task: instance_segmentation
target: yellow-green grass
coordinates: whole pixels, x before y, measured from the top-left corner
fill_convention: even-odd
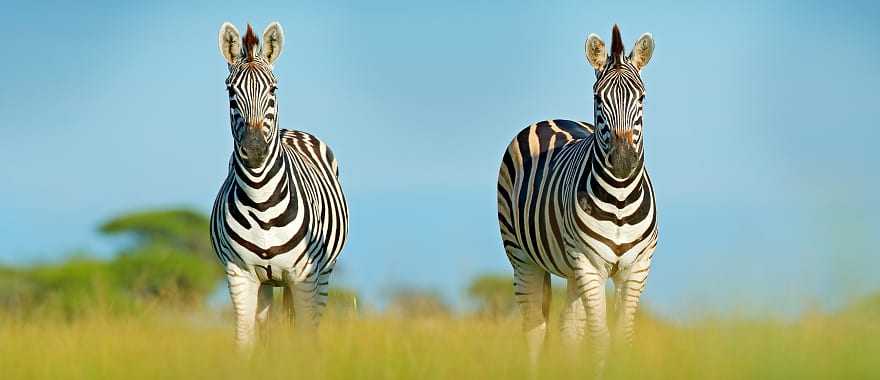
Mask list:
[[[491,321],[472,318],[435,318],[410,320],[381,316],[353,318],[326,318],[317,336],[296,335],[279,322],[272,325],[274,332],[248,355],[235,351],[232,340],[232,321],[222,318],[152,312],[138,317],[94,314],[71,321],[49,318],[41,320],[0,316],[0,379],[52,378],[97,379],[178,379],[224,378],[247,379],[530,379],[523,338],[517,320]],[[681,325],[641,321],[634,346],[626,349],[618,348],[612,352],[605,378],[614,379],[701,379],[802,378],[829,379],[880,378],[880,320],[862,315],[806,317],[796,321],[750,320],[704,320]],[[559,344],[557,327],[554,322],[536,378],[591,378],[590,355],[586,350],[569,354]]]

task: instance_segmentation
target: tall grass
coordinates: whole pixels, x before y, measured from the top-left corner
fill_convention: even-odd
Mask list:
[[[518,321],[447,317],[412,319],[378,316],[325,318],[318,335],[295,334],[281,322],[274,322],[265,338],[248,356],[233,349],[231,319],[202,313],[183,315],[152,308],[139,316],[95,312],[73,321],[60,318],[0,317],[0,364],[3,379],[57,378],[86,379],[106,378],[145,379],[206,378],[267,379],[315,378],[334,379],[527,379],[530,373]],[[850,313],[836,316],[814,316],[791,322],[768,320],[703,320],[680,326],[657,322],[641,322],[634,347],[614,349],[605,375],[609,379],[679,379],[816,378],[880,378],[880,325],[875,315]],[[565,352],[559,345],[556,327],[552,329],[538,372],[538,378],[587,378],[591,372],[589,352]]]

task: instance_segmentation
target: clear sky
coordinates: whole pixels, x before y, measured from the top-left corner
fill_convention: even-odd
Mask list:
[[[875,262],[880,238],[877,156],[880,74],[880,6],[875,2],[603,2],[372,2],[368,5],[322,2],[162,4],[8,2],[0,16],[5,33],[0,92],[0,173],[5,183],[0,188],[0,263],[17,264],[60,259],[76,249],[106,254],[115,246],[94,232],[100,220],[134,209],[183,205],[208,211],[226,171],[231,145],[224,80],[228,72],[217,47],[217,29],[227,19],[243,30],[250,21],[258,32],[275,19],[285,28],[286,47],[276,66],[281,127],[309,131],[331,144],[341,163],[341,177],[351,206],[351,235],[341,259],[339,280],[375,300],[396,284],[438,289],[451,301],[460,297],[468,279],[481,272],[510,273],[498,236],[494,186],[503,149],[519,129],[549,117],[592,121],[593,72],[584,59],[583,42],[591,31],[609,42],[612,23],[619,23],[628,48],[642,32],[652,32],[657,50],[642,75],[647,87],[645,118],[647,164],[656,186],[662,234],[644,302],[670,317],[698,308],[753,307],[784,311],[839,305],[846,298],[880,289]]]

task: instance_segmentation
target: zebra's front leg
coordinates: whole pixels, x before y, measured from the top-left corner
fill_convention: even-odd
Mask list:
[[[567,281],[567,293],[564,308],[561,315],[561,335],[562,343],[572,352],[582,341],[585,333],[586,315],[582,297],[580,297],[577,284],[575,280],[571,279]]]
[[[582,266],[576,269],[575,276],[576,292],[582,302],[586,316],[586,325],[590,344],[595,357],[594,363],[599,374],[603,371],[610,343],[610,335],[607,324],[606,297],[606,277],[588,261],[584,261]]]
[[[629,271],[622,273],[615,277],[615,285],[617,296],[617,321],[615,331],[615,340],[619,340],[628,345],[632,344],[634,332],[634,321],[640,302],[640,298],[646,284],[650,269],[652,252],[648,252],[642,259],[636,261]]]
[[[523,328],[526,338],[530,361],[534,368],[539,358],[546,334],[546,328],[549,310],[550,296],[550,288],[549,273],[536,265],[511,260],[514,268],[514,290],[516,301],[520,306]]]
[[[248,348],[253,345],[255,333],[255,326],[260,283],[254,274],[248,271],[242,269],[237,265],[231,262],[227,266],[227,276],[228,286],[236,318],[236,342],[239,348]]]

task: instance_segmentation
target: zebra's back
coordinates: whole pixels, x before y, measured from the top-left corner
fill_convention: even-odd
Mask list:
[[[627,267],[644,252],[653,251],[658,235],[653,189],[648,175],[643,166],[637,169],[640,174],[623,181],[613,180],[598,157],[591,124],[566,120],[552,120],[537,123],[521,131],[509,145],[502,162],[498,183],[498,216],[503,243],[510,260],[536,264],[548,272],[564,277],[570,277],[584,253],[591,262],[599,263],[611,273]]]
[[[303,160],[307,160],[317,169],[313,171],[308,171],[310,180],[303,182],[307,185],[311,185],[313,190],[308,193],[311,197],[312,210],[315,216],[314,221],[320,226],[319,230],[320,242],[325,245],[329,259],[323,261],[322,271],[328,264],[333,264],[346,243],[348,228],[348,207],[339,180],[338,162],[329,146],[315,136],[303,131],[281,129],[282,141],[300,155]]]
[[[525,260],[539,265],[548,271],[560,276],[569,276],[573,258],[567,256],[564,248],[570,238],[571,221],[564,218],[574,206],[575,193],[580,170],[583,166],[593,139],[593,127],[590,123],[566,120],[549,120],[536,123],[520,131],[509,145],[503,157],[498,180],[498,215],[503,243],[511,260]]]

